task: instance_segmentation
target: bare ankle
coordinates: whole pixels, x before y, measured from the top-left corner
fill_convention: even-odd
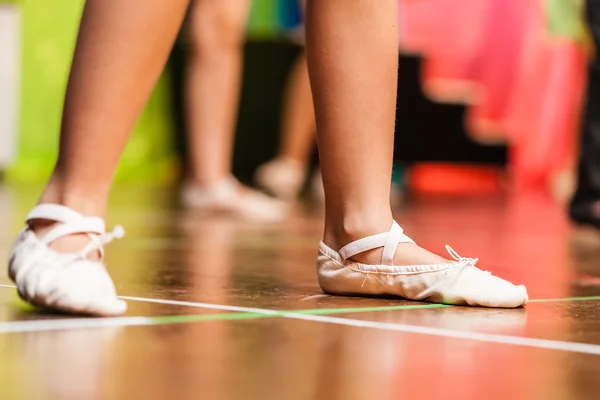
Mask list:
[[[354,216],[345,216],[344,218],[330,219],[326,219],[324,238],[325,243],[336,250],[351,242],[368,236],[386,232],[390,229],[393,219],[391,212],[386,213],[376,214],[372,213]]]
[[[79,251],[85,247],[90,241],[89,234],[83,233],[75,233],[57,239],[46,245],[55,251],[62,253],[74,253]],[[39,218],[28,221],[28,226],[38,239],[43,239],[62,223],[51,219],[43,219]],[[93,261],[96,261],[100,259],[100,253],[95,251],[88,253],[87,258]],[[83,213],[83,212],[73,207],[68,207],[70,208],[83,214]],[[96,216],[101,215],[98,213],[93,214],[84,214]],[[61,204],[57,202],[53,202],[53,204]]]
[[[43,195],[40,199],[39,204],[43,204],[47,203],[52,204],[57,204],[65,206],[85,216],[92,216],[104,218],[106,214],[106,201],[104,200],[95,199],[82,195],[64,195],[57,198],[49,198]]]
[[[91,216],[104,217],[106,213],[107,200],[109,195],[111,182],[86,182],[80,185],[80,180],[68,179],[61,173],[56,169],[37,204],[57,204],[65,206],[86,216]]]
[[[44,191],[37,204],[57,204],[65,206],[86,216],[95,216],[104,218],[106,211],[107,195],[105,195],[94,193],[88,193],[76,191],[57,190],[50,186]]]

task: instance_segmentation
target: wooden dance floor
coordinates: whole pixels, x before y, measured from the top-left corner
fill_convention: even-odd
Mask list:
[[[573,231],[559,206],[540,193],[483,197],[434,197],[408,198],[397,210],[397,219],[418,243],[441,254],[448,243],[464,257],[480,257],[479,267],[528,287],[531,301],[524,309],[506,310],[446,306],[388,298],[358,298],[323,295],[315,279],[315,258],[322,225],[320,209],[301,207],[284,223],[265,225],[206,217],[178,208],[174,188],[117,188],[112,200],[109,225],[120,223],[127,231],[127,237],[108,246],[107,266],[129,308],[126,316],[115,318],[85,318],[37,311],[20,301],[3,267],[0,278],[0,399],[282,399],[600,399],[600,235]],[[0,256],[6,260],[12,240],[40,189],[2,188],[0,192]]]

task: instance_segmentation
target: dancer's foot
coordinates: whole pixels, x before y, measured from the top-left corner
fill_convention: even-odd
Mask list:
[[[317,264],[319,281],[322,288],[326,293],[346,295],[395,295],[408,299],[448,304],[492,307],[513,308],[525,305],[528,300],[527,292],[524,286],[517,286],[476,267],[477,259],[460,257],[450,246],[446,247],[454,261],[447,260],[419,247],[403,233],[402,229],[395,221],[390,231],[371,236],[351,242],[337,251],[323,242],[320,244]]]
[[[250,188],[243,185],[233,178],[228,178],[207,186],[202,186],[191,184],[186,185],[183,190],[183,200],[186,206],[193,208],[198,211],[213,214],[224,214],[256,221],[269,222],[274,222],[282,219],[287,215],[289,210],[287,205],[281,201],[270,197],[256,190]]]
[[[86,217],[64,206],[52,204],[43,204],[35,207],[27,218],[27,227],[22,231],[13,247],[9,263],[9,276],[16,284],[19,295],[25,300],[37,306],[63,312],[104,316],[124,314],[127,303],[117,298],[113,283],[102,262],[103,254],[103,246],[115,238],[121,238],[125,232],[119,226],[111,233],[106,233],[103,219],[95,217]]]
[[[276,197],[288,201],[293,201],[299,196],[306,179],[306,169],[304,165],[294,160],[283,158],[278,158],[264,164],[257,169],[255,176],[256,181],[259,186]]]

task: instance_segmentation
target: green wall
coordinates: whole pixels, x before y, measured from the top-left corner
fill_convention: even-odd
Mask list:
[[[22,73],[21,112],[18,156],[14,164],[5,174],[10,181],[41,181],[49,175],[56,156],[63,98],[83,0],[23,0],[18,2],[22,12]],[[161,80],[134,132],[121,162],[117,175],[118,181],[137,181],[158,182],[171,180],[177,174],[178,158],[174,151],[170,81],[165,74]],[[278,17],[282,4],[272,0],[255,0],[253,6],[249,23],[249,35],[262,38],[274,36],[279,28]]]

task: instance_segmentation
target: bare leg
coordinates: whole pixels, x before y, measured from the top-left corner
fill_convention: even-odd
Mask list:
[[[306,180],[308,163],[314,141],[315,125],[315,118],[305,53],[301,53],[292,69],[285,100],[281,133],[281,140],[278,152],[273,160],[269,161],[258,169],[256,175],[257,183],[276,196],[287,200],[293,200],[297,198]],[[313,182],[313,190],[322,193],[322,185],[319,173],[315,177],[318,181],[318,190],[315,190],[317,180]],[[302,0],[301,4],[303,15],[306,10],[306,1]]]
[[[238,107],[242,64],[242,48],[245,24],[249,11],[250,0],[195,0],[192,4],[190,26],[190,35],[192,43],[191,55],[187,70],[186,99],[191,161],[190,178],[197,184],[206,185],[218,181],[231,175],[231,168],[234,133]]]
[[[23,230],[15,244],[9,262],[9,275],[16,282],[20,296],[37,305],[62,311],[103,315],[123,314],[126,304],[117,298],[114,286],[102,263],[85,259],[113,238],[122,236],[122,229],[105,234],[102,221],[82,216],[104,216],[114,172],[129,135],[161,72],[186,10],[189,0],[175,0],[167,2],[160,0],[88,0],[84,10],[65,102],[58,160],[49,184],[39,200],[44,206],[35,208],[27,229]],[[72,254],[58,254],[49,250],[48,245],[60,252],[66,251]],[[55,204],[70,208],[64,209]]]
[[[308,60],[314,97],[322,171],[326,198],[326,217],[324,243],[337,250],[351,241],[389,230],[393,220],[390,203],[394,124],[395,119],[398,51],[397,0],[382,0],[375,2],[368,0],[338,0],[318,1],[309,1],[307,18]],[[441,258],[412,244],[402,243],[396,253],[395,265],[420,264],[444,262]],[[380,264],[381,249],[358,255],[352,259],[371,264]]]
[[[49,183],[39,202],[65,205],[85,215],[104,216],[114,172],[131,131],[149,96],[165,64],[168,54],[182,21],[189,0],[177,0],[166,4],[158,0],[135,0],[124,2],[116,0],[88,0],[84,10],[65,101],[58,160]],[[87,236],[81,237],[74,236],[55,242],[53,248],[71,251],[88,241]],[[42,234],[53,226],[47,222],[38,220],[35,225],[36,231]]]
[[[315,122],[311,91],[305,55],[301,54],[296,62],[291,73],[289,85],[286,95],[280,145],[279,150],[275,158],[261,166],[256,173],[256,180],[259,185],[277,197],[288,200],[295,200],[305,183],[309,159],[314,141]]]
[[[88,0],[84,10],[65,101],[58,160],[48,186],[41,197],[40,203],[53,203],[65,205],[85,215],[104,216],[114,172],[131,131],[161,72],[180,26],[189,0],[175,0],[167,5],[159,0],[135,0],[124,2],[117,0]],[[53,243],[54,248],[61,250],[72,250],[88,240],[85,236],[81,237],[73,236]],[[35,225],[36,231],[41,235],[53,225],[43,221],[37,221]]]
[[[477,259],[461,257],[449,248],[449,252],[455,261],[451,262],[423,249],[404,236],[400,227],[392,224],[390,201],[398,53],[397,0],[309,0],[307,27],[308,60],[315,103],[318,138],[325,193],[326,215],[324,238],[319,247],[317,266],[319,282],[324,291],[334,294],[391,294],[414,300],[426,300],[440,303],[512,308],[524,305],[527,301],[526,289],[482,271],[475,266]]]
[[[159,0],[132,0],[125,2],[117,0],[88,0],[84,11],[66,96],[58,160],[49,185],[42,196],[41,202],[51,202],[63,204],[85,214],[103,215],[115,169],[130,133],[164,66],[170,49],[180,26],[188,0],[174,0],[167,3]]]
[[[232,178],[232,154],[239,97],[242,62],[242,49],[245,23],[249,10],[250,0],[195,0],[192,4],[190,29],[192,46],[191,57],[187,68],[186,107],[189,135],[191,166],[183,192],[184,203],[202,212],[234,215],[257,220],[277,220],[285,215],[284,205],[256,191],[245,187]]]
[[[315,122],[310,85],[306,63],[306,58],[303,53],[298,58],[293,68],[290,79],[290,85],[288,91],[284,113],[284,119],[282,129],[282,139],[279,152],[277,157],[293,160],[306,167],[311,151],[314,138]]]

